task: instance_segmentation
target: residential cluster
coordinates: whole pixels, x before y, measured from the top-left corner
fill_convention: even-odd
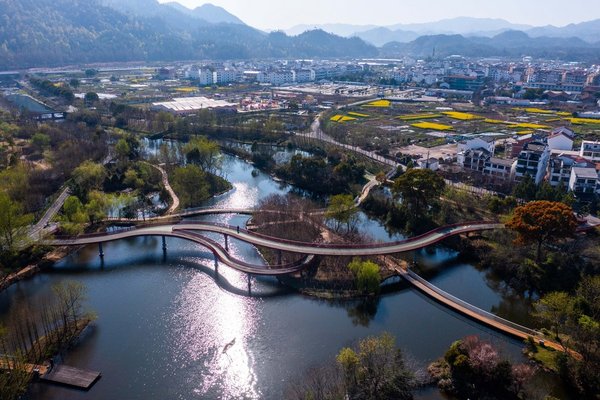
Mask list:
[[[559,127],[546,134],[542,133],[532,134],[502,140],[501,145],[504,149],[504,157],[495,156],[496,146],[500,144],[494,135],[482,135],[466,138],[458,143],[457,164],[465,170],[478,172],[493,179],[508,182],[514,181],[519,182],[527,175],[538,185],[544,180],[554,187],[562,187],[572,192],[578,197],[585,197],[589,195],[600,194],[600,141],[591,141],[583,140],[578,148],[573,147],[575,132],[565,127]]]

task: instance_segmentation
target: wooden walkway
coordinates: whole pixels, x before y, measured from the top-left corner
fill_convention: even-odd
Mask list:
[[[88,390],[101,376],[100,372],[85,370],[64,365],[60,365],[53,367],[51,371],[44,375],[41,375],[40,379],[49,382],[56,383],[81,389]]]
[[[48,366],[40,364],[20,363],[18,362],[14,365],[12,361],[0,360],[0,370],[9,370],[17,368],[24,368],[26,372],[31,373],[37,373],[40,375],[45,375],[48,371]]]

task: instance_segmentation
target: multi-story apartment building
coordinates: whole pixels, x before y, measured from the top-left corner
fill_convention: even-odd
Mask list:
[[[464,151],[457,154],[457,164],[466,169],[483,172],[487,161],[492,157],[490,152],[484,149],[468,149]]]
[[[583,141],[581,145],[580,152],[580,156],[587,159],[591,161],[600,161],[600,141]]]
[[[586,168],[572,167],[568,188],[576,195],[590,195],[599,192],[598,182],[599,178],[598,173],[595,168]]]
[[[213,83],[217,83],[217,84],[237,82],[238,78],[238,74],[236,70],[230,69],[218,69],[213,72]]]
[[[490,157],[485,163],[483,173],[505,181],[513,179],[512,178],[516,161],[515,159],[505,159],[494,157]]]
[[[525,144],[517,159],[517,163],[515,173],[515,180],[520,181],[526,174],[533,178],[536,184],[540,183],[546,172],[546,167],[549,154],[549,150],[547,146],[541,142],[534,141]]]
[[[295,81],[299,83],[314,81],[315,79],[315,71],[310,69],[299,69],[295,70]]]
[[[571,171],[573,167],[582,168],[586,168],[593,167],[593,164],[575,154],[577,152],[559,152],[561,153],[552,152],[548,164],[548,168],[546,178],[550,185],[555,186],[568,186],[571,175]]]
[[[198,78],[199,84],[203,86],[211,85],[216,82],[214,82],[214,76],[213,71],[207,68],[202,68],[204,69],[199,70]]]

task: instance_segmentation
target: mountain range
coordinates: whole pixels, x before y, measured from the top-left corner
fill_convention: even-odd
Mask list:
[[[328,32],[347,37],[356,36],[379,47],[390,42],[410,42],[421,36],[428,35],[450,35],[459,34],[465,36],[493,37],[505,31],[521,31],[526,33],[531,37],[555,37],[560,38],[577,37],[590,43],[600,41],[600,19],[576,24],[571,24],[563,27],[547,26],[537,27],[521,24],[514,24],[502,19],[462,17],[458,17],[434,22],[409,24],[398,24],[386,26],[339,24],[305,25],[298,25],[286,30],[287,34],[296,34],[308,29],[322,29]]]
[[[413,56],[417,57],[442,56],[457,54],[468,56],[502,56],[519,57],[526,55],[543,58],[556,58],[570,60],[600,61],[600,20],[566,26],[561,28],[517,25],[498,19],[457,18],[428,24],[410,24],[385,27],[334,24],[307,30],[299,26],[297,31],[267,33],[247,25],[241,20],[220,7],[208,4],[190,10],[176,2],[161,4],[156,0],[0,0],[0,35],[0,69],[7,69],[101,62],[143,61],[208,60],[267,58],[344,58]]]

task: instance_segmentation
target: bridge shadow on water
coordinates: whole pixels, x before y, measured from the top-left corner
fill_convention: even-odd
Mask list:
[[[270,298],[286,296],[297,292],[279,283],[275,277],[251,275],[251,287],[249,291],[247,286],[239,287],[230,282],[226,276],[218,271],[227,269],[246,278],[245,274],[238,272],[220,262],[218,268],[214,269],[214,256],[210,251],[200,250],[177,250],[172,254],[168,253],[160,255],[156,253],[147,254],[136,253],[124,259],[120,256],[119,261],[113,261],[107,256],[105,260],[101,260],[95,252],[95,259],[86,256],[80,262],[68,262],[68,267],[59,264],[52,267],[51,272],[57,275],[63,274],[72,276],[80,274],[91,275],[102,275],[112,271],[130,271],[143,268],[165,266],[171,268],[185,268],[199,271],[211,278],[220,289],[239,296],[255,298]]]

